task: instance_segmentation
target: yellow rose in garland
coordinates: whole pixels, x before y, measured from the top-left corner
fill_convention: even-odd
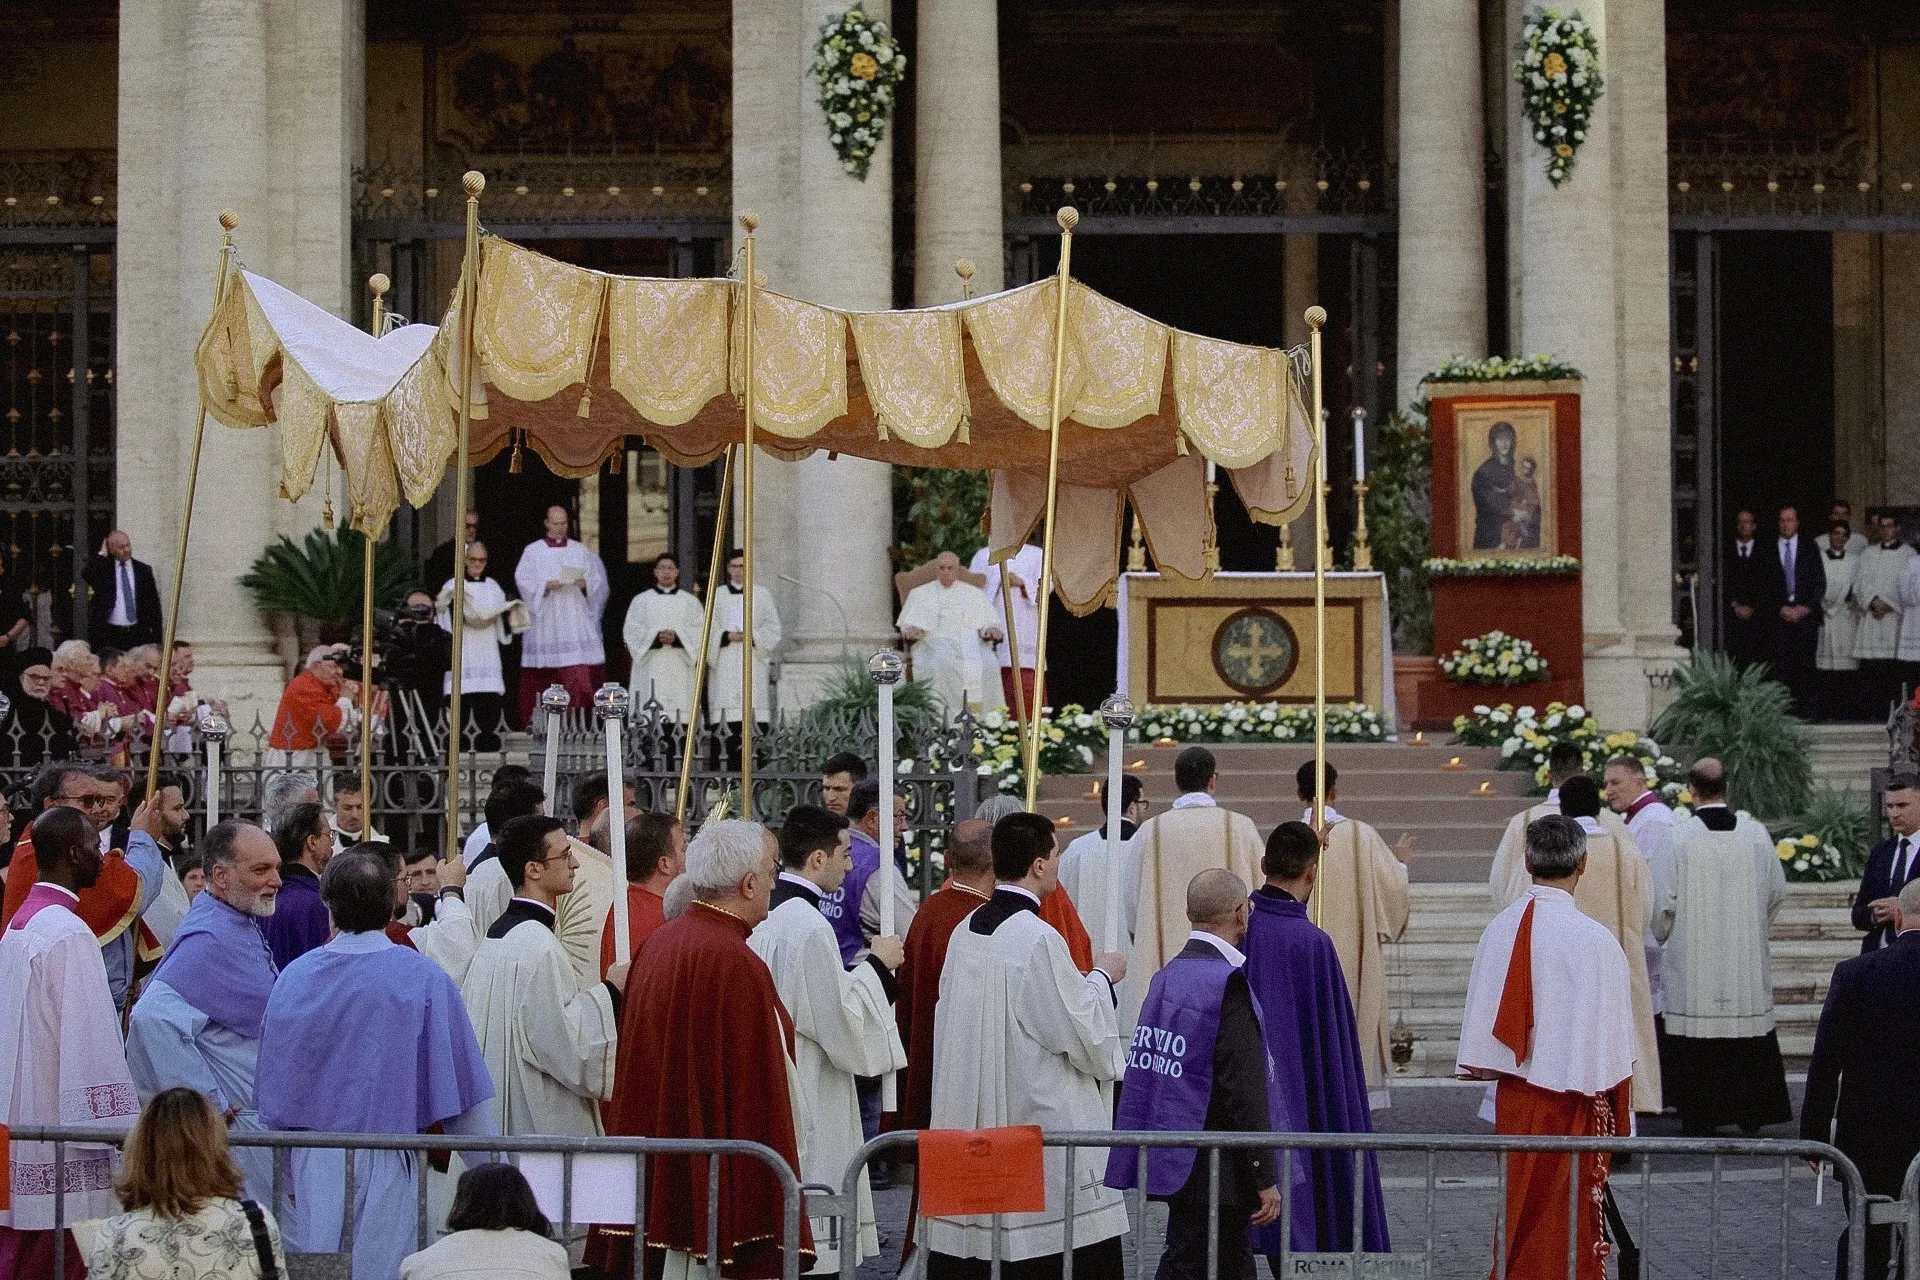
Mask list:
[[[873,157],[883,139],[899,85],[905,80],[907,59],[885,23],[871,17],[857,5],[841,13],[830,15],[820,30],[811,72],[819,88],[819,101],[830,140],[846,172],[864,182]]]
[[[1548,152],[1547,177],[1556,188],[1568,181],[1579,146],[1585,142],[1591,118],[1603,87],[1597,34],[1577,11],[1568,12],[1542,7],[1527,13],[1522,31],[1522,57],[1514,65],[1514,76],[1523,88],[1523,110],[1534,137]]]
[[[849,69],[854,76],[863,81],[870,81],[876,78],[880,67],[877,60],[870,54],[863,51],[853,55]]]

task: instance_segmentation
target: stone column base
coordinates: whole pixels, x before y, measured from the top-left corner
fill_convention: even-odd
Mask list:
[[[1665,676],[1688,660],[1687,652],[1665,639],[1587,635],[1584,662],[1585,707],[1605,731],[1631,730],[1644,733],[1673,697]]]

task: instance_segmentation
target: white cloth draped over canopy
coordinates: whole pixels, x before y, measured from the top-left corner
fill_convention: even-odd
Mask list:
[[[729,280],[622,278],[560,262],[495,237],[482,239],[477,281],[460,280],[451,307],[475,296],[475,368],[462,369],[451,323],[403,328],[379,341],[259,276],[239,272],[195,353],[211,414],[230,426],[282,425],[283,489],[292,497],[310,489],[320,450],[330,438],[343,463],[352,504],[379,528],[402,495],[417,507],[430,497],[455,449],[460,395],[472,403],[474,461],[481,462],[520,437],[561,476],[589,475],[636,434],[678,465],[702,465],[742,438],[744,286]],[[1219,463],[1255,520],[1278,525],[1305,509],[1316,467],[1296,366],[1287,352],[1181,333],[1075,283],[1069,288],[1061,383],[1060,494],[1053,584],[1069,607],[1084,614],[1103,604],[1119,570],[1121,512],[1131,502],[1162,572],[1200,578],[1208,529],[1204,462]],[[1052,278],[950,306],[895,312],[849,313],[761,289],[755,309],[756,438],[768,455],[791,459],[822,450],[904,465],[994,470],[993,555],[1017,550],[1037,527],[1045,484],[1059,281]]]
[[[691,593],[677,588],[670,592],[651,587],[633,596],[623,623],[623,639],[632,659],[630,689],[635,712],[650,700],[659,703],[664,717],[691,724],[696,720],[693,703],[695,659],[704,620],[702,601]],[[659,643],[663,632],[673,632],[674,644]]]

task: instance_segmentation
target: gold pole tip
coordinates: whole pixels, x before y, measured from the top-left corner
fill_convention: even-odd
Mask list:
[[[389,277],[383,273],[376,273],[369,277],[368,284],[369,289],[376,297],[382,296],[389,291],[391,284]]]
[[[225,209],[219,214],[218,219],[221,226],[225,231],[230,232],[236,229],[240,221],[239,215],[231,209]]]
[[[739,222],[748,234],[754,233],[760,224],[760,215],[753,211],[744,211],[739,214]]]
[[[485,189],[486,181],[484,174],[477,170],[469,170],[462,176],[462,186],[468,198],[478,198]]]
[[[1077,225],[1080,218],[1078,210],[1070,206],[1059,208],[1056,214],[1056,220],[1064,234],[1072,232]]]
[[[976,267],[972,259],[962,258],[955,262],[954,269],[957,275],[963,280],[970,280],[975,273]]]
[[[1313,329],[1320,329],[1327,323],[1328,315],[1324,308],[1316,305],[1306,309],[1304,316],[1306,324]]]
[[[763,289],[767,286],[769,278],[765,271],[756,270],[754,282],[756,288]]]

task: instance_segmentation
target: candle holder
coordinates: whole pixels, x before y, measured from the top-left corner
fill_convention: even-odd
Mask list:
[[[1358,480],[1353,485],[1356,503],[1357,518],[1352,545],[1353,567],[1356,571],[1369,571],[1373,569],[1366,514],[1366,500],[1370,487],[1365,480]]]
[[[1331,536],[1330,520],[1326,527],[1321,530],[1321,542],[1319,548],[1320,566],[1325,571],[1331,572],[1334,568],[1334,563],[1330,540]],[[1323,481],[1321,486],[1323,496],[1330,496],[1331,490],[1331,485]]]
[[[593,703],[595,714],[602,723],[616,719],[623,722],[628,718],[631,707],[631,695],[627,688],[617,682],[606,682],[594,694]]]
[[[1138,509],[1132,512],[1131,527],[1131,541],[1128,553],[1127,571],[1133,573],[1143,573],[1147,571],[1146,552]]]
[[[1208,574],[1217,573],[1221,567],[1220,555],[1217,540],[1217,531],[1214,521],[1214,514],[1219,486],[1217,481],[1209,479],[1206,485],[1208,520],[1205,554],[1205,567]]]
[[[1279,538],[1276,551],[1275,566],[1276,572],[1292,572],[1296,569],[1294,552],[1291,541],[1290,522],[1282,521],[1279,526]]]

